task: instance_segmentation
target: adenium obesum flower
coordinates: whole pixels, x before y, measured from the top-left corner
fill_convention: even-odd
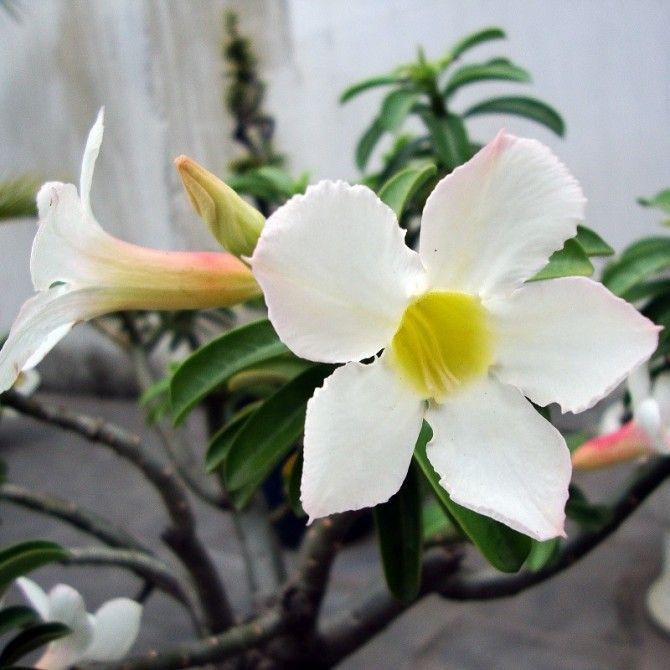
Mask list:
[[[93,614],[87,614],[82,596],[69,585],[59,584],[46,593],[32,580],[22,577],[15,582],[32,607],[44,622],[57,622],[62,623],[71,629],[71,633],[50,643],[41,657],[34,666],[43,670],[59,670],[83,661],[96,661],[101,662],[118,660],[125,656],[137,637],[143,607],[129,598],[117,598],[106,602]]]
[[[647,366],[643,365],[632,372],[627,381],[634,418],[621,425],[621,419],[624,413],[623,403],[617,403],[607,410],[600,435],[589,440],[577,448],[571,456],[574,469],[588,470],[606,467],[656,454],[670,455],[670,372],[666,371],[659,373],[652,384]]]
[[[307,407],[301,492],[303,507],[311,518],[383,503],[402,486],[424,417],[434,432],[426,453],[452,500],[540,540],[564,534],[564,508],[571,471],[570,457],[562,435],[534,409],[529,400],[543,406],[556,401],[564,411],[581,411],[594,404],[655,350],[658,328],[602,286],[588,279],[574,277],[528,283],[566,239],[574,236],[586,202],[577,183],[547,147],[502,133],[467,163],[439,182],[425,205],[418,253],[407,247],[393,212],[368,188],[324,181],[288,202],[268,219],[250,263],[263,290],[271,321],[283,342],[301,358],[343,364],[316,390]]]
[[[21,371],[34,367],[55,344],[78,322],[123,309],[179,310],[230,306],[261,293],[248,267],[236,257],[227,253],[195,252],[171,252],[148,249],[116,239],[103,230],[93,216],[89,196],[94,167],[103,136],[103,115],[101,111],[89,135],[83,158],[79,193],[74,185],[54,182],[46,183],[37,195],[39,223],[31,254],[31,275],[37,294],[24,304],[0,353],[0,393],[10,387]]]

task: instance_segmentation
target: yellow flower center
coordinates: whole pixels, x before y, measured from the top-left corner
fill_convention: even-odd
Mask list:
[[[407,307],[389,348],[391,364],[395,366],[403,377],[425,398],[439,400],[460,384],[485,373],[492,362],[491,337],[487,314],[479,299],[471,295],[454,292],[429,292],[419,297]]]

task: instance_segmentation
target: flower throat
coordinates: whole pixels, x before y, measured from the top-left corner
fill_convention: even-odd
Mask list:
[[[490,332],[487,315],[478,298],[467,294],[452,292],[429,292],[419,297],[406,308],[399,327],[390,345],[391,362],[417,391],[426,399],[440,400],[460,384],[485,373],[492,361]]]

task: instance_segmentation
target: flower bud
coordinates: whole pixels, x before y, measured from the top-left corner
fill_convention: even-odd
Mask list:
[[[174,161],[189,199],[196,212],[204,219],[213,235],[224,248],[236,256],[251,256],[261,231],[265,223],[265,218],[261,213],[245,201],[232,189],[216,176],[186,156],[180,156]]]

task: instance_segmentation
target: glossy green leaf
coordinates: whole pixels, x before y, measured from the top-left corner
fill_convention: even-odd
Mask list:
[[[235,329],[224,334],[196,351],[179,366],[171,380],[171,400],[175,423],[179,422],[204,398],[235,374],[251,366],[287,353],[288,349],[282,344],[269,321],[261,320]]]
[[[418,93],[404,89],[398,89],[388,94],[383,101],[379,117],[379,122],[386,131],[393,133],[397,132],[404,121],[419,98]]]
[[[41,540],[31,540],[12,545],[0,551],[0,595],[17,578],[41,566],[64,559],[68,557],[68,552],[55,543]]]
[[[605,269],[602,276],[602,282],[615,294],[623,297],[639,283],[654,277],[659,273],[670,269],[670,238],[656,237],[642,239],[627,249],[619,259],[609,264]]]
[[[577,234],[574,239],[580,246],[584,252],[589,257],[597,257],[610,256],[615,253],[613,248],[608,244],[593,230],[583,225],[577,225]]]
[[[515,572],[519,570],[526,559],[531,547],[530,538],[490,518],[479,514],[452,501],[447,492],[439,483],[439,475],[435,472],[426,455],[426,446],[432,436],[432,431],[429,425],[424,421],[414,452],[414,458],[436,498],[448,515],[481,552],[484,557],[497,569],[504,572]]]
[[[569,276],[589,276],[594,272],[594,267],[580,245],[573,239],[569,239],[565,243],[562,249],[553,253],[548,263],[543,269],[532,278],[533,281]]]
[[[526,561],[526,566],[530,571],[537,572],[550,564],[555,557],[560,546],[560,541],[557,537],[546,541],[542,541],[532,540],[531,549]]]
[[[529,82],[531,78],[528,72],[524,69],[505,59],[496,59],[485,63],[464,65],[454,71],[448,81],[444,91],[444,96],[448,98],[463,86],[483,81],[498,80],[504,80],[520,82]]]
[[[33,609],[26,606],[16,605],[6,607],[0,611],[0,636],[11,630],[18,628],[24,628],[29,625],[39,621],[39,617]]]
[[[422,510],[420,480],[416,467],[412,465],[400,490],[385,503],[376,506],[373,510],[382,562],[387,585],[392,594],[402,602],[409,603],[417,596],[420,587],[422,546]]]
[[[432,165],[427,165],[420,168],[409,167],[396,174],[383,185],[378,194],[381,200],[394,210],[398,218],[400,218],[408,202],[421,186],[428,180],[436,174],[437,170],[436,166]]]
[[[55,640],[63,637],[71,633],[71,629],[61,623],[49,622],[51,623],[40,623],[30,627],[18,634],[6,644],[0,655],[0,666],[5,666],[12,665],[31,652]]]
[[[263,401],[257,401],[247,405],[238,412],[215,433],[210,440],[205,457],[205,463],[207,471],[211,472],[217,468],[223,463],[234,440],[240,430],[251,414],[259,408]]]
[[[643,198],[645,197],[638,198],[637,202],[646,207],[651,207],[659,210],[667,214],[670,214],[670,189],[666,189],[661,191],[651,198]]]
[[[395,75],[384,75],[380,76],[374,77],[359,82],[346,89],[341,95],[339,100],[342,105],[361,93],[373,88],[390,85],[396,83],[401,80]]]
[[[547,104],[534,98],[519,96],[508,96],[488,99],[471,107],[462,114],[465,118],[483,114],[506,114],[520,116],[534,121],[548,128],[558,135],[563,137],[565,130],[564,122],[557,111]]]
[[[482,43],[493,40],[502,39],[506,37],[505,33],[501,28],[495,27],[488,27],[468,35],[457,42],[450,50],[448,56],[450,61],[455,60],[467,51]]]
[[[356,147],[355,158],[357,167],[363,172],[369,160],[371,155],[379,141],[385,133],[385,128],[377,117],[360,138]]]
[[[315,390],[332,371],[332,366],[317,364],[308,369],[282,387],[251,414],[235,437],[227,453],[224,466],[224,478],[229,491],[237,490],[250,485],[257,486],[268,476],[273,469],[288,453],[303,432],[307,402]]]
[[[429,132],[435,152],[443,162],[448,171],[464,163],[470,158],[469,149],[470,145],[466,129],[459,117],[452,115],[445,118],[437,117],[429,110],[423,110],[420,115]]]

